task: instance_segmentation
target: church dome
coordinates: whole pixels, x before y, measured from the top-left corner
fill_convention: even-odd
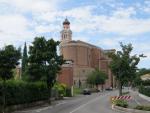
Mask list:
[[[63,25],[68,24],[69,26],[70,23],[67,18],[66,18],[64,22],[63,21]]]

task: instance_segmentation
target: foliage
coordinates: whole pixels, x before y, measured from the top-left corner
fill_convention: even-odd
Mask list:
[[[90,74],[87,79],[87,83],[92,85],[96,85],[96,86],[105,84],[105,79],[106,81],[107,77],[106,73],[103,72],[98,69],[96,69],[91,73]]]
[[[21,55],[20,53],[20,49],[17,50],[13,45],[8,45],[4,47],[5,48],[0,49],[0,78],[5,81],[5,80],[9,79],[13,77],[13,69],[17,67],[15,66],[19,64],[18,60],[19,60]]]
[[[140,76],[138,75],[137,74],[134,80],[133,79],[132,87],[140,86],[142,83],[143,82]]]
[[[134,80],[133,81],[132,87],[133,86],[140,86],[141,84],[144,85],[150,85],[150,80],[145,80],[144,82],[141,78],[141,76],[146,74],[150,73],[150,69],[142,68],[143,69],[139,69],[136,73],[136,76]]]
[[[6,104],[7,106],[21,104],[29,103],[41,100],[45,100],[48,99],[49,96],[48,93],[47,85],[44,83],[43,82],[29,83],[21,81],[19,81],[9,80],[8,82],[7,80],[5,87],[6,85]],[[3,85],[0,81],[0,90],[3,86]],[[3,103],[1,98],[0,101],[0,105],[4,104]]]
[[[71,97],[72,96],[72,92],[71,88],[67,88],[66,91],[66,97]]]
[[[131,84],[136,76],[137,66],[140,60],[140,57],[143,57],[143,54],[138,56],[136,55],[131,55],[131,53],[133,49],[132,44],[125,45],[124,46],[121,42],[120,45],[122,49],[122,51],[117,51],[116,53],[112,53],[108,55],[110,56],[112,60],[110,64],[110,67],[115,77],[118,81],[119,93],[119,95],[122,95],[122,87],[125,83],[130,82]]]
[[[0,92],[2,101],[2,111],[6,110],[5,109],[6,103],[6,94],[7,92],[5,84],[6,80],[11,79],[13,76],[13,68],[14,70],[19,63],[19,61],[18,61],[20,58],[21,56],[20,49],[21,48],[17,49],[12,45],[8,45],[4,47],[5,48],[0,49],[0,79],[2,79],[3,83],[2,82],[3,86],[2,84],[3,87],[0,88]]]
[[[146,74],[150,73],[150,69],[142,68],[143,69],[139,69],[139,72],[138,70],[137,75],[141,76]]]
[[[150,106],[147,106],[139,105],[134,108],[140,110],[150,111]]]
[[[67,86],[64,84],[62,84],[56,83],[53,88],[57,90],[58,90],[59,96],[66,96],[66,92]]]
[[[81,94],[83,90],[83,89],[78,87],[74,87],[73,90],[73,94],[76,95]]]
[[[22,75],[24,75],[27,68],[28,63],[27,59],[28,61],[27,48],[26,44],[25,42],[24,46],[22,60]]]
[[[144,80],[143,82],[142,80],[142,85],[146,86],[150,86],[150,80]]]
[[[126,108],[128,107],[128,102],[126,100],[118,99],[119,100],[115,100],[114,103],[117,107],[118,106]]]
[[[28,59],[29,62],[28,71],[27,71],[29,75],[29,80],[34,81],[41,81],[41,80],[46,82],[50,92],[48,93],[51,94],[51,89],[56,81],[57,74],[58,74],[61,69],[61,66],[64,62],[63,57],[58,55],[57,54],[57,47],[59,44],[60,43],[53,40],[54,39],[47,40],[43,37],[36,37],[33,42],[32,44],[29,48],[29,55],[30,55]],[[51,95],[50,96],[51,98]]]
[[[150,97],[150,87],[146,86],[148,87],[140,86],[139,91],[141,93],[149,97]]]

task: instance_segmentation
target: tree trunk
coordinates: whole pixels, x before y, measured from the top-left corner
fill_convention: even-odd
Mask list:
[[[118,81],[119,94],[120,97],[122,94],[122,85],[121,81]]]
[[[51,90],[52,88],[50,83],[47,79],[47,83],[48,93],[49,98],[48,99],[48,103],[51,104]]]
[[[103,88],[104,90],[103,85],[104,84],[101,85],[102,91],[103,93]]]
[[[2,112],[5,113],[6,101],[6,89],[5,84],[6,86],[6,80],[4,80],[3,83],[3,91],[2,89],[3,93],[3,99]]]
[[[98,84],[96,84],[96,90],[98,90]]]
[[[53,89],[49,86],[48,85],[49,94],[49,98],[48,103],[51,104],[51,89]]]

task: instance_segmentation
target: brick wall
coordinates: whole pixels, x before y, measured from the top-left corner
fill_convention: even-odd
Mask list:
[[[64,83],[65,84],[69,87],[71,87],[73,84],[73,68],[70,66],[67,67],[63,66],[61,71],[59,75],[58,76],[58,80],[60,83]]]

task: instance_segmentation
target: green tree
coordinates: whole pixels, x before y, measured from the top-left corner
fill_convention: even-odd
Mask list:
[[[5,88],[6,80],[11,79],[13,76],[13,68],[14,70],[19,63],[19,61],[18,61],[21,57],[20,49],[21,48],[17,49],[12,45],[8,45],[4,47],[5,48],[0,49],[0,79],[2,80],[3,84],[2,95],[3,93],[3,111],[4,111],[6,103],[5,104],[6,100],[5,102],[6,98],[5,97],[6,93]]]
[[[142,68],[143,69],[139,69],[136,73],[136,76],[133,82],[132,86],[134,87],[142,85],[148,81],[147,79],[147,81],[143,81],[141,78],[141,76],[146,75],[144,74],[149,74],[150,73],[150,69]]]
[[[150,73],[150,69],[142,68],[143,69],[139,69],[136,74],[139,76],[146,75],[144,74],[149,74]]]
[[[122,49],[122,51],[117,51],[116,53],[112,53],[109,55],[112,59],[111,64],[110,62],[110,67],[117,81],[118,81],[119,95],[122,95],[122,87],[125,83],[129,82],[132,83],[136,75],[136,72],[138,68],[137,67],[138,64],[140,60],[140,57],[143,57],[143,55],[138,55],[140,56],[135,55],[131,55],[131,53],[133,49],[132,44],[125,45],[124,46],[121,42],[120,45]]]
[[[26,42],[25,42],[23,51],[22,60],[22,75],[24,76],[26,70],[28,65],[28,63],[27,58],[28,60],[27,49]]]
[[[102,85],[102,91],[103,89],[103,85],[104,85],[107,78],[107,74],[102,71],[98,69],[95,69],[94,71],[90,73],[87,79],[87,83],[93,85],[95,85],[98,89],[98,85]]]
[[[36,37],[33,42],[32,44],[33,45],[29,47],[29,55],[30,55],[28,59],[29,63],[28,70],[29,76],[30,74],[29,79],[32,81],[41,81],[41,80],[46,82],[50,92],[50,98],[51,96],[51,89],[56,81],[57,74],[58,74],[61,69],[61,66],[64,62],[63,57],[58,55],[57,52],[57,47],[59,44],[60,43],[53,40],[54,39],[47,40],[43,37]]]

